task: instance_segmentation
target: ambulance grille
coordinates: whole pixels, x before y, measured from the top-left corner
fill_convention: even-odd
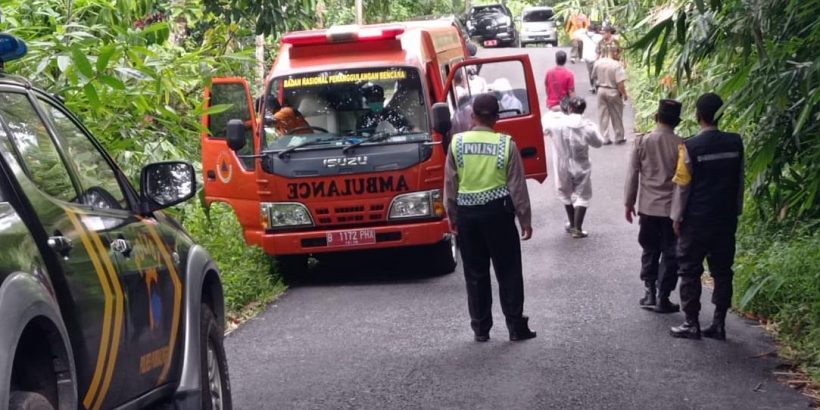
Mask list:
[[[320,207],[313,210],[316,217],[315,219],[319,225],[346,225],[366,223],[376,223],[384,221],[387,215],[385,211],[387,207],[383,200],[374,200],[370,201],[357,201],[357,203],[348,203],[333,207]]]

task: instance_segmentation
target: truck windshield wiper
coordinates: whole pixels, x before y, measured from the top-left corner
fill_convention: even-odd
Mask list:
[[[384,140],[396,134],[392,134],[385,132],[377,133],[371,136],[351,144],[343,148],[342,152],[345,153],[349,150],[368,142],[375,142]]]
[[[374,135],[351,144],[343,148],[342,152],[345,153],[349,150],[361,145],[365,143],[381,141],[392,137],[408,135],[417,134],[423,133],[420,131],[403,131],[401,132],[395,132],[393,133],[385,132],[374,134]]]
[[[293,146],[287,148],[281,151],[279,151],[277,157],[282,158],[286,155],[300,148],[313,145],[318,145],[334,141],[336,138],[329,139],[325,138],[323,139],[309,140]]]

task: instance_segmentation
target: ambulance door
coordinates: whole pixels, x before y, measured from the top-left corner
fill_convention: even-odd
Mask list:
[[[203,179],[206,203],[223,202],[230,204],[244,228],[259,225],[259,196],[256,170],[259,166],[258,160],[252,156],[260,150],[257,131],[255,108],[247,80],[240,78],[214,78],[211,85],[205,89],[205,109],[202,119],[203,131],[201,135]],[[234,151],[228,146],[226,129],[229,120],[240,119],[246,124],[245,137],[246,143],[240,151]]]
[[[528,56],[522,55],[489,58],[473,58],[454,64],[451,68],[446,85],[446,95],[453,110],[454,126],[462,122],[454,132],[467,130],[471,111],[470,103],[475,96],[484,93],[492,93],[498,98],[500,109],[500,118],[496,125],[496,130],[511,135],[520,151],[527,177],[543,182],[547,176],[546,153],[542,128],[539,101],[535,80]]]

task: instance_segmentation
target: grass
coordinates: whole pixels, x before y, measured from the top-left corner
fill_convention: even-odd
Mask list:
[[[783,355],[802,367],[816,381],[820,381],[820,234],[807,230],[803,231],[779,232],[770,228],[756,227],[751,220],[754,216],[750,215],[743,218],[747,223],[742,225],[738,238],[738,251],[735,267],[735,307],[742,312],[750,313],[771,323],[783,348]]]
[[[257,313],[278,296],[283,293],[286,288],[273,262],[273,258],[268,255],[259,247],[246,245],[242,229],[231,207],[222,203],[213,204],[207,214],[200,201],[192,201],[182,209],[180,219],[185,227],[198,242],[206,248],[216,262],[222,273],[226,311],[229,330]]]

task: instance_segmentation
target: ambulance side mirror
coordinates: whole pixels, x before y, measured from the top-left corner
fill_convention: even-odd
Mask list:
[[[449,107],[446,103],[435,103],[432,107],[432,117],[433,129],[439,133],[443,135],[447,134],[451,129],[452,125],[451,120],[451,116],[450,112]]]
[[[228,147],[235,151],[239,151],[245,146],[246,142],[245,134],[246,128],[244,121],[237,119],[232,119],[228,121],[226,129]]]

